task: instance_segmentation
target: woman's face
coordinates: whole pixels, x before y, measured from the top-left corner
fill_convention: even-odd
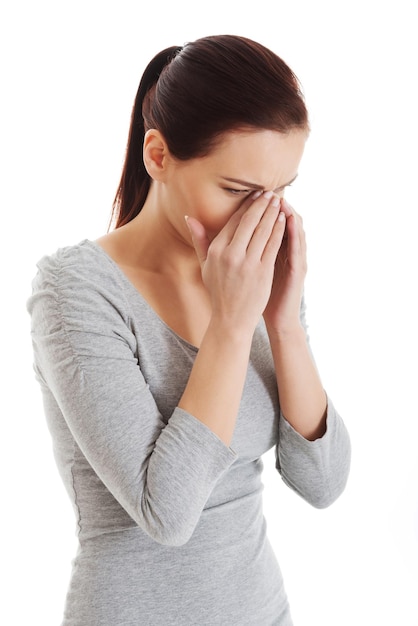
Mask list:
[[[184,161],[173,159],[166,183],[166,192],[169,199],[167,216],[176,228],[185,233],[184,215],[193,216],[204,225],[211,239],[218,233],[246,198],[258,190],[271,190],[282,197],[286,187],[296,178],[307,135],[307,131],[293,130],[286,134],[268,130],[256,131],[227,133],[221,142],[207,156]]]

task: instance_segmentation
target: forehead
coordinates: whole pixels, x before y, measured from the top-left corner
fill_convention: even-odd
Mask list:
[[[290,180],[296,173],[303,151],[307,137],[307,132],[302,130],[293,130],[287,133],[267,130],[256,130],[247,132],[237,131],[228,133],[223,136],[221,140],[207,157],[208,161],[207,165],[218,175],[247,179],[259,184],[266,188],[277,185],[281,181],[277,179],[284,177]]]

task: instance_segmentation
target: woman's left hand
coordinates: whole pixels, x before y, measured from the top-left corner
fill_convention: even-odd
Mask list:
[[[303,228],[302,219],[286,201],[281,199],[281,210],[286,214],[286,232],[276,260],[273,284],[269,300],[263,314],[266,325],[269,331],[284,333],[290,332],[296,328],[300,328],[300,309],[305,278],[307,270],[306,245],[305,234]]]

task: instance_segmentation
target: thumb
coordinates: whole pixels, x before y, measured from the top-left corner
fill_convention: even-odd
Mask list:
[[[208,236],[204,227],[197,219],[185,215],[185,220],[190,232],[192,241],[194,247],[201,266],[203,265],[207,257],[207,253],[210,243]]]

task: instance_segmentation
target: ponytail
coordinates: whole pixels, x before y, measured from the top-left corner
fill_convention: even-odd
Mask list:
[[[143,144],[145,133],[144,120],[142,114],[142,106],[146,95],[156,83],[163,69],[183,48],[176,46],[167,48],[156,55],[147,66],[141,79],[136,96],[132,112],[125,161],[119,185],[113,203],[113,219],[117,228],[131,221],[140,211],[146,199],[150,186],[150,178],[145,168],[143,160]]]

